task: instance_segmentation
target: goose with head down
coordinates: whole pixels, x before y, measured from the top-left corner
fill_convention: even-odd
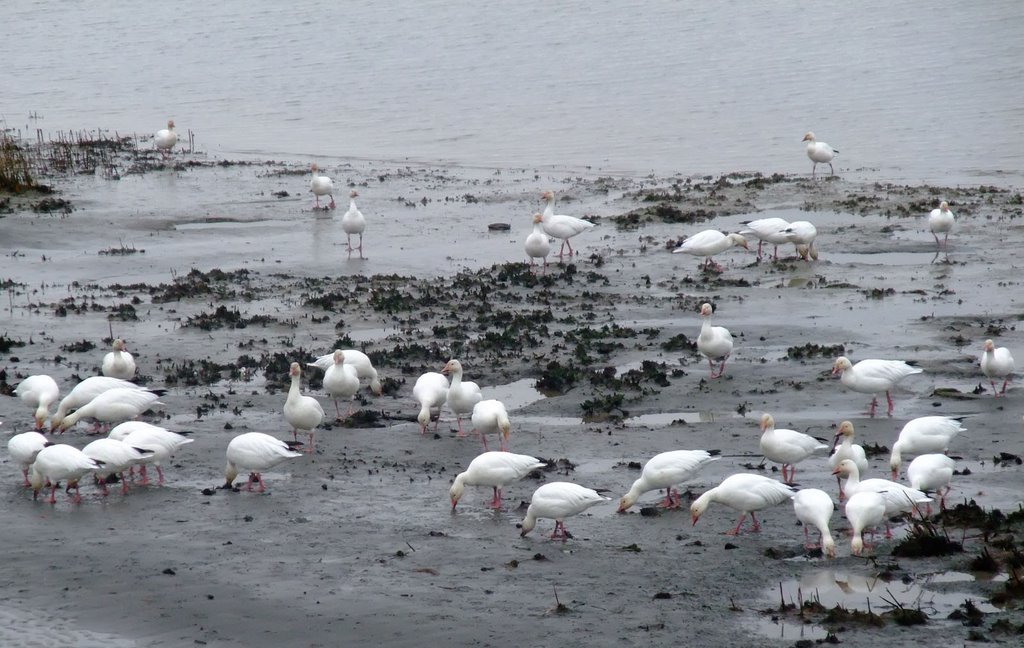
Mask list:
[[[564,541],[572,537],[567,530],[564,523],[565,518],[577,515],[594,506],[611,500],[596,491],[573,483],[565,482],[552,482],[538,487],[533,494],[525,517],[521,523],[521,537],[524,537],[535,528],[537,520],[541,518],[555,520],[555,527],[550,537],[553,539],[560,538]]]
[[[739,511],[741,515],[735,528],[725,533],[729,535],[738,535],[748,513],[753,521],[752,531],[760,531],[760,524],[755,515],[757,511],[789,501],[795,492],[793,488],[770,478],[750,473],[736,473],[726,478],[717,486],[706,491],[690,505],[691,519],[693,526],[711,504],[717,502]]]
[[[738,246],[748,250],[747,240],[740,234],[736,233],[724,234],[719,230],[704,230],[686,238],[683,243],[674,249],[672,254],[683,253],[706,258],[702,268],[707,269],[713,267],[718,271],[722,269],[721,265],[713,262],[713,256],[724,251],[733,246]]]

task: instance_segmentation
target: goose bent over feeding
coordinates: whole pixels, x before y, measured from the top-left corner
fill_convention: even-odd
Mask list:
[[[907,466],[907,478],[912,488],[925,492],[936,491],[940,499],[940,509],[945,510],[945,497],[951,489],[951,481],[956,467],[953,459],[943,454],[932,453],[919,455]],[[930,504],[926,513],[930,515]]]
[[[419,405],[419,412],[417,416],[417,421],[421,428],[421,434],[425,433],[431,418],[436,415],[435,432],[440,419],[440,408],[446,402],[449,386],[448,379],[439,372],[426,372],[418,377],[412,391],[413,397]]]
[[[65,431],[84,418],[91,418],[100,423],[113,424],[124,422],[135,418],[152,407],[165,405],[158,400],[159,396],[153,392],[136,388],[115,388],[104,391],[87,403],[63,418],[59,426],[61,432]]]
[[[158,475],[157,485],[161,485],[165,482],[162,468],[163,462],[168,462],[179,449],[185,445],[192,443],[194,440],[182,434],[168,430],[162,427],[139,421],[127,421],[117,426],[109,432],[108,438],[122,441],[135,448],[148,452],[152,454],[143,458],[140,464],[141,485],[145,485],[149,483],[146,465],[151,464],[156,468]]]
[[[931,453],[946,452],[952,439],[958,434],[967,430],[962,425],[960,419],[943,416],[926,416],[913,419],[904,425],[892,447],[889,461],[893,479],[897,477],[903,455],[914,456]]]
[[[762,258],[762,247],[765,242],[774,245],[773,260],[778,259],[778,245],[786,243],[790,240],[786,230],[790,227],[790,223],[783,218],[772,217],[743,222],[744,228],[738,233],[746,238],[753,237],[758,239],[757,258],[760,262]]]
[[[44,483],[49,482],[51,489],[49,503],[56,504],[56,491],[59,481],[66,480],[65,492],[70,493],[72,488],[76,491],[71,500],[76,504],[82,502],[77,481],[87,473],[100,470],[102,466],[78,449],[66,444],[52,444],[39,451],[31,467],[29,480],[33,491],[33,499],[37,496]]]
[[[868,479],[861,481],[859,470],[854,462],[850,460],[842,460],[832,474],[841,475],[847,479],[845,489],[848,496],[867,491],[880,493],[885,501],[885,512],[886,518],[901,512],[910,513],[917,511],[920,505],[931,502],[931,498],[921,491],[897,483],[893,481],[877,478]],[[886,537],[891,537],[891,532],[886,521]]]
[[[134,447],[123,441],[107,437],[92,441],[81,450],[84,454],[102,466],[101,470],[96,471],[96,477],[101,487],[104,496],[108,496],[107,480],[110,475],[117,474],[122,486],[122,495],[128,495],[128,485],[124,475],[124,471],[136,465],[140,465],[146,460],[152,458],[155,453]]]
[[[620,499],[618,512],[625,512],[646,492],[663,488],[666,492],[665,500],[658,505],[668,508],[677,508],[681,507],[680,494],[672,487],[692,479],[705,465],[718,459],[705,450],[677,450],[658,453],[644,464],[640,478],[635,480],[628,492]]]
[[[855,556],[861,555],[865,546],[863,535],[864,529],[872,529],[886,520],[886,502],[882,494],[872,491],[864,491],[853,494],[846,503],[844,511],[846,516],[852,527],[851,554]]]
[[[320,209],[319,197],[325,195],[330,197],[330,202],[326,209],[334,209],[336,206],[333,196],[333,181],[327,176],[322,176],[318,174],[319,169],[318,165],[314,163],[310,165],[312,176],[310,183],[310,190],[314,195],[316,200],[315,209]]]
[[[471,418],[474,430],[479,433],[485,450],[487,450],[486,435],[493,432],[498,435],[500,450],[508,451],[508,444],[511,428],[509,417],[503,402],[493,399],[479,401],[474,407]]]
[[[568,482],[552,482],[538,487],[533,494],[525,517],[521,523],[521,537],[526,536],[536,525],[536,520],[542,518],[555,520],[555,527],[550,537],[553,539],[558,538],[565,540],[571,537],[564,524],[564,519],[581,513],[594,506],[611,500],[592,489]]]
[[[830,531],[830,521],[834,508],[834,504],[829,495],[820,489],[811,488],[798,491],[792,497],[795,514],[804,527],[805,541],[805,548],[812,549],[819,546],[811,544],[808,539],[808,526],[814,527],[819,531],[820,537],[820,547],[827,558],[835,558],[835,543]]]
[[[34,426],[36,430],[41,430],[49,414],[49,406],[59,400],[59,387],[54,379],[47,374],[30,375],[22,380],[14,390],[15,395],[23,402],[33,409]]]
[[[254,479],[259,485],[259,492],[265,492],[265,486],[262,477],[262,472],[271,469],[287,459],[301,457],[302,453],[293,448],[296,442],[290,443],[261,432],[250,432],[235,436],[229,443],[226,450],[225,487],[230,489],[239,472],[250,472],[245,489],[251,492]]]
[[[9,440],[7,445],[10,458],[21,467],[25,487],[31,486],[28,476],[29,469],[39,452],[44,448],[53,444],[37,431],[31,431],[12,436]]]
[[[488,451],[479,455],[472,460],[467,469],[456,476],[449,491],[449,495],[453,511],[462,496],[465,486],[490,486],[493,490],[493,497],[488,506],[500,510],[503,487],[526,476],[536,469],[542,468],[547,464],[531,456],[501,451]]]
[[[760,522],[756,519],[755,512],[790,500],[795,490],[789,486],[770,478],[750,473],[737,473],[727,477],[717,486],[708,490],[695,500],[690,508],[692,525],[695,525],[701,516],[713,502],[721,503],[742,513],[736,527],[726,532],[727,535],[738,535],[747,514],[751,516],[753,523],[752,531],[760,530]]]
[[[717,271],[723,269],[720,264],[713,262],[713,256],[733,246],[738,246],[748,249],[748,245],[745,239],[741,234],[735,233],[725,234],[717,230],[705,230],[686,238],[684,242],[673,250],[673,254],[678,253],[683,253],[706,258],[702,268],[708,268],[714,266]]]
[[[370,389],[377,397],[383,394],[383,388],[379,374],[369,357],[363,352],[353,349],[344,349],[340,350],[344,357],[344,364],[353,366],[356,370],[359,378],[368,380]],[[317,357],[313,363],[307,363],[307,366],[314,366],[326,371],[334,362],[334,353],[339,350]]]
[[[81,381],[61,400],[56,411],[51,417],[51,431],[57,430],[65,417],[68,413],[88,403],[105,391],[118,388],[134,389],[151,392],[158,396],[162,393],[162,390],[147,390],[129,381],[117,378],[112,378],[104,376],[92,376]]]

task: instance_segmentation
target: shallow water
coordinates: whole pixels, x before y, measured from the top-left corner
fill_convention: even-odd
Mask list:
[[[5,43],[5,63],[0,72],[0,119],[34,137],[36,130],[99,128],[151,134],[172,116],[181,131],[194,130],[198,149],[220,155],[309,156],[415,159],[474,165],[593,168],[639,174],[647,172],[810,171],[800,139],[808,129],[840,150],[839,171],[895,179],[959,182],[1018,181],[1024,168],[1024,89],[1012,80],[1024,77],[1023,4],[1014,0],[979,3],[829,3],[753,6],[605,0],[556,6],[538,2],[487,4],[435,0],[386,9],[365,0],[338,5],[324,0],[302,0],[283,6],[193,0],[139,7],[120,3],[65,2],[58,12],[47,2],[15,0],[5,3],[0,39]]]

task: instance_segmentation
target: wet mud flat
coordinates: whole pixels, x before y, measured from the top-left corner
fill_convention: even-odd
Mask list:
[[[73,211],[42,216],[14,205],[4,219],[3,381],[11,386],[30,373],[50,373],[66,392],[78,378],[94,375],[112,336],[126,338],[146,385],[168,389],[165,408],[147,418],[195,437],[167,470],[167,484],[104,498],[85,484],[83,505],[34,503],[5,455],[2,503],[7,542],[3,614],[27,644],[66,640],[81,645],[335,645],[339,642],[418,646],[427,641],[487,645],[678,645],[787,645],[836,637],[845,645],[915,645],[936,639],[1018,641],[1024,620],[1020,598],[1022,409],[1016,387],[997,400],[975,366],[983,339],[1023,350],[1015,239],[1021,234],[1021,193],[1000,187],[936,188],[750,174],[696,178],[623,178],[551,169],[469,169],[351,160],[320,163],[341,187],[358,187],[367,221],[366,260],[348,259],[337,213],[311,212],[304,165],[257,160],[228,165],[197,158],[185,163],[154,160],[115,181],[99,173],[54,181]],[[550,520],[523,539],[516,528],[532,490],[543,481],[569,480],[622,495],[651,455],[672,448],[712,448],[722,455],[689,485],[695,495],[740,469],[778,476],[758,455],[758,416],[767,410],[782,425],[830,439],[841,419],[855,422],[859,443],[888,448],[907,419],[932,414],[964,416],[967,430],[952,447],[960,472],[949,500],[962,508],[914,529],[904,525],[868,559],[850,557],[846,520],[835,514],[839,558],[829,562],[803,548],[803,534],[788,506],[764,511],[762,532],[727,538],[734,511],[714,506],[692,527],[686,510],[657,513],[652,492],[629,514],[617,515],[614,501],[567,521],[573,540],[549,542]],[[289,361],[310,360],[338,346],[364,349],[385,376],[385,396],[361,393],[356,417],[319,428],[316,452],[264,474],[269,495],[220,490],[226,442],[245,430],[291,436],[282,415]],[[423,370],[437,371],[450,356],[461,359],[467,376],[510,405],[513,451],[549,459],[549,469],[506,489],[506,510],[489,512],[485,489],[469,490],[453,515],[446,495],[451,479],[482,449],[476,437],[456,438],[450,412],[424,436],[413,421],[412,383]],[[786,245],[781,262],[758,262],[742,249],[722,254],[722,273],[700,271],[697,260],[668,253],[681,236],[711,227],[735,232],[741,221],[764,216],[815,222],[821,259],[806,264]],[[590,217],[600,225],[579,239],[580,256],[537,275],[519,257],[541,190],[554,188],[560,212]],[[865,396],[847,391],[827,374],[838,348],[848,356],[912,359],[926,370],[897,389],[894,417],[867,418]],[[704,301],[715,304],[714,323],[730,328],[737,344],[723,379],[711,380],[694,346]],[[857,616],[859,601],[829,599],[829,591],[864,582],[890,590],[895,604]],[[943,198],[958,215],[948,254],[938,254],[922,217]],[[824,457],[799,464],[797,482],[836,494]],[[15,398],[0,398],[4,432],[26,430],[30,413]],[[959,542],[961,551],[927,538],[925,555],[892,555],[900,539],[911,534]],[[334,413],[312,369],[302,385]],[[59,439],[80,447],[90,440],[83,425]],[[872,476],[887,475],[887,451],[870,458]],[[901,607],[926,613],[924,623],[904,624],[916,615],[881,614]],[[510,233],[486,229],[495,220],[513,224]]]

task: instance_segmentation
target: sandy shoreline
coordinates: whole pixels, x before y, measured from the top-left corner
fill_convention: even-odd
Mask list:
[[[564,544],[545,540],[551,521],[523,540],[514,527],[537,481],[510,486],[506,512],[485,512],[483,489],[469,491],[453,516],[446,495],[451,478],[480,451],[478,440],[455,438],[447,411],[436,435],[417,433],[410,393],[415,377],[457,355],[470,378],[514,400],[512,450],[573,464],[560,478],[623,493],[638,473],[627,465],[673,447],[717,449],[724,455],[690,487],[697,494],[732,472],[759,464],[757,416],[769,410],[781,425],[830,438],[841,419],[854,420],[860,442],[890,446],[905,420],[933,413],[968,417],[952,452],[971,473],[957,478],[951,500],[1014,511],[1020,499],[1021,466],[992,463],[997,453],[1024,454],[1018,393],[1012,386],[1005,400],[973,392],[983,380],[975,365],[985,336],[1023,355],[1014,240],[1022,232],[1018,189],[901,187],[836,180],[742,175],[720,179],[553,177],[531,171],[449,170],[356,161],[328,166],[337,184],[358,186],[367,218],[366,261],[346,260],[337,214],[312,213],[298,164],[184,167],[124,175],[119,181],[80,176],[55,183],[76,209],[65,218],[17,211],[1,220],[7,250],[3,338],[20,344],[3,353],[7,384],[31,373],[50,373],[68,391],[76,378],[95,374],[109,329],[127,340],[150,384],[170,389],[162,424],[194,434],[161,486],[103,499],[87,485],[83,505],[33,503],[6,457],[3,507],[8,526],[5,609],[29,645],[60,640],[111,645],[422,645],[427,641],[484,645],[668,645],[793,644],[799,622],[758,630],[779,582],[828,572],[918,581],[930,574],[965,571],[984,543],[972,530],[963,553],[941,558],[890,559],[891,542],[881,544],[877,562],[850,558],[848,537],[840,536],[836,561],[803,556],[803,536],[789,506],[764,512],[764,532],[733,539],[720,535],[735,519],[732,510],[714,507],[692,528],[686,512],[618,516],[612,503],[566,523],[575,538]],[[284,437],[282,363],[323,354],[346,339],[377,359],[392,392],[378,399],[364,392],[361,408],[382,427],[320,429],[317,453],[265,475],[271,495],[204,491],[220,484],[227,441],[252,429]],[[700,274],[695,260],[666,252],[669,242],[707,227],[731,230],[755,214],[816,222],[822,259],[810,264],[794,259],[758,264],[743,250],[722,254],[723,274]],[[827,377],[833,357],[790,358],[789,349],[807,344],[843,346],[848,356],[914,359],[927,371],[898,389],[894,418],[866,418],[866,400]],[[597,217],[599,227],[581,238],[581,257],[538,278],[516,264],[543,188],[555,188],[561,212]],[[1016,599],[972,628],[935,614],[924,626],[829,624],[845,645],[967,639],[971,631],[1012,642],[992,624],[1024,622]],[[716,304],[715,319],[738,339],[724,379],[709,382],[700,356],[669,341],[681,334],[695,340],[702,301]],[[942,195],[959,215],[949,255],[938,257],[922,216]],[[975,579],[930,586],[933,590],[983,601],[1003,584]],[[800,465],[799,483],[836,493],[823,458]],[[26,430],[29,412],[14,398],[2,398],[0,412],[6,432]],[[566,393],[542,395],[528,380],[558,380]],[[698,223],[644,222],[652,212]],[[74,430],[60,440],[82,447],[89,438]],[[494,221],[512,222],[511,232],[488,233]],[[62,623],[41,628],[43,609]],[[872,471],[884,472],[887,455],[872,459]],[[955,388],[959,397],[935,395],[935,388]],[[85,339],[96,349],[63,350]],[[554,587],[569,613],[556,613]]]

